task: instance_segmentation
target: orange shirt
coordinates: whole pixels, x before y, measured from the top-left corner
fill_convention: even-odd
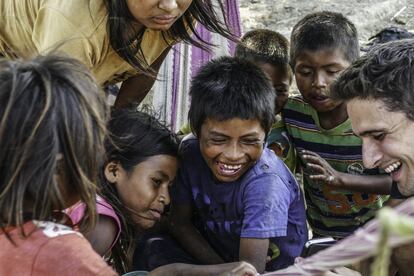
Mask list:
[[[89,243],[81,234],[74,231],[69,227],[51,222],[29,221],[23,227],[26,238],[22,237],[18,228],[7,229],[7,231],[15,244],[10,241],[3,232],[0,232],[0,275],[69,275],[103,275],[107,276],[117,275],[93,249]]]

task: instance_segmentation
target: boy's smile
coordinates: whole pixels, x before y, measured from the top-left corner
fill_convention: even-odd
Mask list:
[[[203,123],[199,139],[201,154],[215,177],[218,181],[225,182],[231,182],[236,180],[241,177],[244,173],[252,167],[260,157],[263,149],[265,133],[259,121],[251,119],[245,120],[237,118],[221,121],[213,119],[208,119]]]

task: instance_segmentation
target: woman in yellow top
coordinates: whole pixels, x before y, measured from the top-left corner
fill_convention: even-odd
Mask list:
[[[21,58],[27,58],[37,54],[46,54],[52,51],[63,52],[70,56],[78,59],[87,65],[93,73],[99,84],[103,86],[123,82],[116,100],[115,105],[119,107],[125,106],[133,102],[140,102],[148,92],[154,83],[159,67],[173,44],[179,41],[183,41],[206,49],[208,43],[200,39],[195,31],[195,25],[197,21],[205,26],[209,30],[220,34],[228,38],[232,37],[225,24],[220,21],[214,11],[212,0],[72,0],[68,1],[54,0],[0,0],[0,55],[10,59]],[[222,9],[221,1],[217,1]]]

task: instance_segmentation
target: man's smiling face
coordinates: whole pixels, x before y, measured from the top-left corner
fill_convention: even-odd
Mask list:
[[[352,127],[355,134],[361,137],[363,144],[363,156],[364,166],[368,168],[378,167],[383,169],[392,176],[393,181],[397,182],[400,192],[407,196],[414,195],[414,147],[413,143],[414,131],[414,121],[408,119],[403,112],[397,112],[389,111],[383,102],[379,100],[354,98],[347,105],[347,109],[349,117],[352,123]]]

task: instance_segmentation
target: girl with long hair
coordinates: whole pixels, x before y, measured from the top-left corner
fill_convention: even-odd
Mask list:
[[[85,231],[93,229],[97,218],[95,199],[100,161],[104,152],[105,123],[108,112],[100,89],[85,66],[76,60],[54,56],[36,58],[26,61],[0,61],[0,266],[0,275],[115,275],[114,271],[95,253],[86,239],[66,225],[62,210],[82,199],[87,208],[83,225]]]

